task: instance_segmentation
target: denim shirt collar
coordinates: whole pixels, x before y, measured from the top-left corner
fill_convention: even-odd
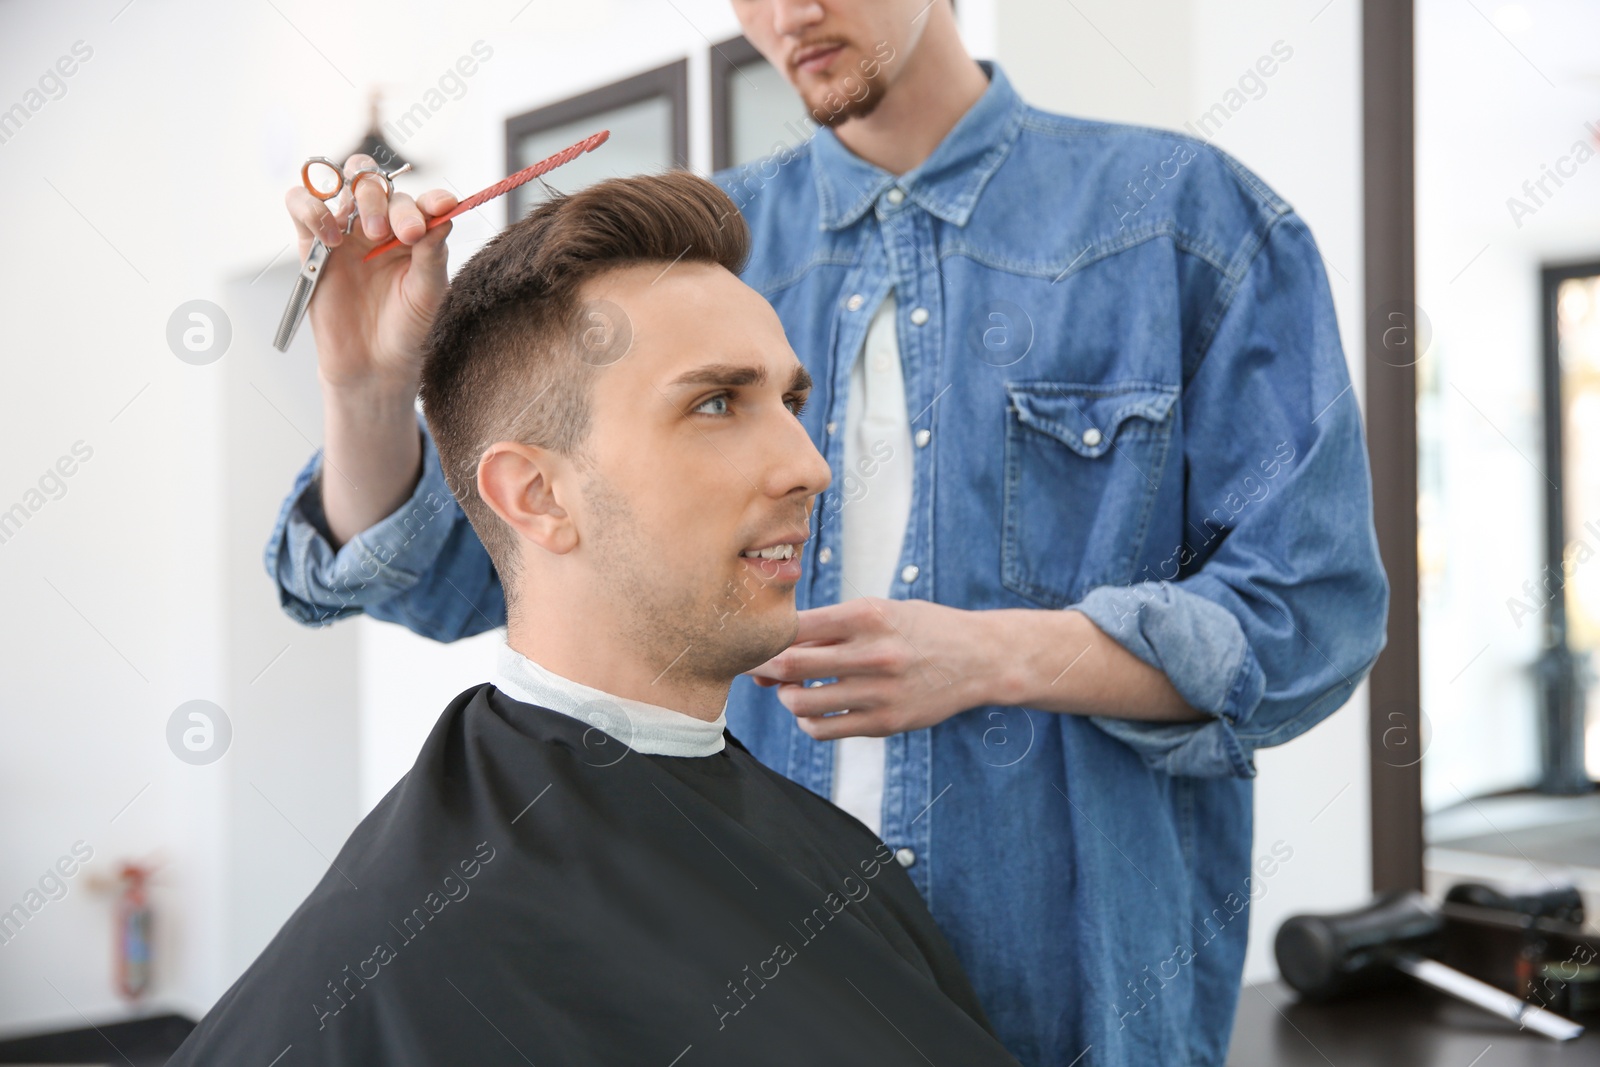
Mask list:
[[[989,78],[989,87],[922,164],[898,177],[854,155],[826,126],[818,131],[812,142],[816,163],[814,169],[822,228],[838,230],[857,222],[889,187],[898,184],[909,198],[931,214],[960,227],[965,225],[985,184],[1005,158],[1017,138],[1025,113],[1025,105],[997,64],[981,59],[979,64]]]

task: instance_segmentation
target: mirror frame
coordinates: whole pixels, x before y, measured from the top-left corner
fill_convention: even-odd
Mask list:
[[[1363,0],[1362,8],[1365,384],[1369,457],[1389,457],[1389,462],[1372,462],[1375,525],[1380,553],[1391,587],[1386,646],[1369,675],[1369,740],[1372,886],[1375,891],[1424,888],[1421,759],[1426,740],[1421,709],[1418,593],[1416,380],[1414,366],[1395,367],[1382,343],[1390,320],[1380,313],[1397,307],[1415,310],[1415,29],[1413,0]]]

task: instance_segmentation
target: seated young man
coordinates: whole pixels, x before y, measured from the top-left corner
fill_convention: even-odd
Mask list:
[[[725,729],[723,711],[732,678],[786,648],[799,628],[793,596],[813,503],[831,475],[796,416],[810,385],[770,305],[737,278],[749,239],[739,212],[714,184],[683,172],[611,181],[545,203],[492,240],[456,276],[430,333],[422,390],[425,413],[453,491],[493,559],[508,595],[508,632],[495,681],[466,690],[448,705],[411,770],[357,827],[320,883],[176,1054],[172,1064],[801,1064],[1015,1064],[994,1037],[963,971],[910,880],[882,842],[853,817],[759,763]]]

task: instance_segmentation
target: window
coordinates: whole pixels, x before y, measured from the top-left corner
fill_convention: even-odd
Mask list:
[[[688,165],[688,62],[682,60],[509,119],[506,126],[508,174],[527,167],[604,128],[613,135],[601,151],[585,154],[549,175],[549,186],[569,193],[605,178],[660,171]],[[519,219],[546,194],[544,185],[534,180],[512,191],[507,198],[508,222]]]
[[[1542,731],[1541,784],[1550,792],[1585,792],[1600,774],[1600,691],[1593,682],[1594,655],[1600,648],[1600,261],[1573,266],[1545,268],[1541,275],[1544,390],[1545,527],[1545,568],[1532,593],[1546,618],[1545,645],[1540,656]]]
[[[807,116],[798,96],[779,71],[766,61],[746,38],[739,36],[713,45],[710,56],[712,117],[713,169],[718,170],[763,158],[784,147],[794,148],[809,138],[817,127]]]

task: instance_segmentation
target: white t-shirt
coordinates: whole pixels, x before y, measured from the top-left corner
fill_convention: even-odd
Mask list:
[[[896,299],[892,290],[872,318],[862,349],[854,363],[846,412],[842,473],[833,487],[843,501],[838,513],[824,520],[841,522],[841,602],[864,596],[887,596],[893,583],[909,517],[913,485],[911,432],[895,323]],[[880,835],[885,769],[885,738],[850,737],[837,740],[831,800]]]

